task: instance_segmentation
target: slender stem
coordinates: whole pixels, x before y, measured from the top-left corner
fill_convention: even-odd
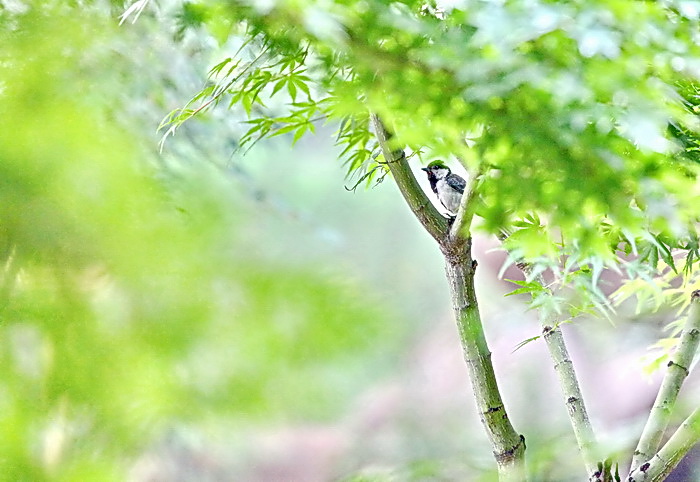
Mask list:
[[[597,451],[597,441],[587,411],[573,363],[568,352],[562,331],[553,314],[540,309],[539,311],[543,337],[553,363],[554,369],[558,379],[576,441],[584,463],[587,474],[593,482],[600,480],[605,477],[605,470],[601,471]],[[526,276],[531,270],[529,265],[522,263],[518,265]],[[541,285],[545,287],[545,281],[541,274],[535,277]],[[501,240],[505,240],[505,236],[501,236]]]
[[[652,459],[659,447],[662,438],[667,428],[678,394],[685,379],[689,373],[689,369],[700,342],[700,289],[692,294],[689,314],[680,338],[678,347],[670,361],[652,409],[633,456],[631,470],[633,471]]]
[[[541,315],[541,321],[543,329],[543,336],[555,369],[573,430],[587,473],[594,480],[602,474],[597,474],[596,439],[589,419],[572,360],[569,355],[560,326],[554,323],[546,315]]]
[[[458,211],[455,219],[450,230],[450,237],[454,239],[460,236],[467,237],[471,236],[471,225],[475,212],[475,200],[478,193],[477,186],[481,174],[478,173],[470,177],[466,190],[462,197]]]
[[[643,463],[639,467],[632,471],[626,481],[629,482],[659,482],[665,479],[689,451],[696,444],[700,441],[700,408],[696,408],[692,413],[681,425],[657,454],[647,462]]]

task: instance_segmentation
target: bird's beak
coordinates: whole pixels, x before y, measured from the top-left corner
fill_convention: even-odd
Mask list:
[[[422,168],[420,169],[427,172],[430,170],[426,167]]]

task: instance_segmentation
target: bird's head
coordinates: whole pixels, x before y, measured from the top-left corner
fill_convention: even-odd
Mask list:
[[[428,166],[421,169],[427,173],[429,177],[433,177],[439,180],[444,178],[449,175],[451,171],[449,167],[441,160],[436,160],[429,163]]]

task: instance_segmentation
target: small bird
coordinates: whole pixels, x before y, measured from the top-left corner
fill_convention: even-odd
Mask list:
[[[462,196],[466,186],[466,181],[460,176],[451,172],[450,168],[446,166],[444,162],[440,160],[436,160],[429,163],[427,167],[420,169],[427,173],[428,178],[432,190],[437,196],[439,200],[447,210],[451,216],[455,216],[459,208]]]

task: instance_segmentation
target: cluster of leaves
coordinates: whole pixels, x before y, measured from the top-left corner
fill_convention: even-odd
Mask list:
[[[435,154],[456,154],[474,158],[463,142],[465,132],[478,124],[490,127],[480,141],[491,162],[504,174],[483,187],[495,200],[488,218],[498,220],[497,211],[541,210],[552,213],[558,225],[577,224],[582,201],[592,203],[594,209],[607,211],[618,223],[633,224],[639,217],[629,213],[629,198],[661,202],[640,189],[640,180],[651,179],[667,187],[663,174],[673,167],[664,162],[669,146],[663,134],[671,118],[688,121],[668,84],[690,73],[692,62],[679,72],[678,56],[694,57],[688,22],[670,22],[667,11],[657,5],[622,2],[590,3],[584,6],[537,4],[492,5],[465,1],[462,8],[431,15],[424,2],[387,3],[376,1],[362,5],[346,2],[325,5],[272,3],[266,8],[244,3],[206,6],[239,21],[237,35],[258,41],[270,57],[263,67],[230,70],[224,77],[233,100],[250,112],[254,103],[262,101],[261,90],[269,85],[271,95],[285,87],[291,99],[290,114],[279,123],[293,131],[312,131],[299,119],[311,120],[315,112],[306,105],[294,106],[299,90],[314,104],[332,96],[329,107],[319,111],[334,120],[370,109],[381,114],[395,129],[398,143],[417,150],[427,145]],[[206,87],[203,96],[220,93],[220,89]],[[680,203],[677,215],[682,217],[687,203]],[[586,188],[580,180],[585,179],[596,189]],[[533,179],[532,185],[523,186],[522,179]]]
[[[287,55],[275,54],[269,40],[259,35],[245,39],[234,55],[216,64],[209,72],[209,83],[184,106],[169,113],[161,124],[160,129],[165,129],[162,142],[185,122],[199,113],[225,100],[229,108],[240,108],[250,127],[240,138],[238,150],[245,153],[263,139],[288,134],[292,135],[292,146],[305,135],[316,133],[316,124],[337,121],[338,125],[336,137],[337,144],[342,147],[340,158],[344,159],[347,165],[349,177],[356,175],[369,186],[379,172],[385,172],[384,166],[376,162],[379,152],[378,145],[369,129],[369,114],[366,109],[346,114],[339,113],[337,96],[319,88],[314,61],[310,59],[310,47],[307,43]]]
[[[698,286],[697,266],[699,253],[697,231],[688,229],[687,236],[677,238],[642,230],[636,235],[615,226],[602,216],[596,223],[595,246],[589,241],[584,251],[578,238],[566,243],[563,235],[555,246],[548,242],[550,228],[536,215],[530,214],[515,223],[504,239],[504,246],[509,255],[501,270],[501,277],[509,266],[516,264],[523,267],[526,275],[525,282],[513,281],[521,287],[508,294],[529,294],[532,298],[531,307],[555,314],[560,319],[572,319],[581,314],[597,314],[612,321],[618,307],[631,297],[637,300],[637,314],[653,312],[671,306],[679,306],[676,320],[683,315],[690,301],[690,295]],[[604,272],[612,273],[606,287],[601,278]],[[609,293],[618,283],[620,287]],[[675,321],[672,326],[681,326]]]
[[[208,2],[197,7],[217,12],[200,19],[223,15],[232,22],[227,46],[242,39],[251,51],[238,54],[213,68],[214,82],[194,98],[202,107],[178,112],[166,120],[172,128],[226,94],[230,107],[241,106],[252,126],[241,142],[247,146],[267,137],[293,132],[293,142],[312,132],[315,120],[339,122],[338,140],[350,172],[365,180],[380,171],[367,122],[367,111],[378,112],[394,133],[396,146],[438,157],[453,155],[464,162],[469,171],[487,172],[479,183],[483,228],[492,232],[512,230],[507,246],[514,262],[527,262],[537,274],[549,269],[559,286],[577,287],[585,302],[572,309],[586,312],[590,303],[599,312],[610,314],[611,304],[598,285],[602,270],[612,270],[630,279],[652,279],[661,261],[675,273],[678,251],[685,260],[681,273],[688,279],[698,259],[696,224],[698,215],[697,110],[695,83],[700,57],[693,35],[700,14],[684,2],[649,3],[618,0],[567,4],[520,2],[494,3],[465,0],[443,8],[439,2],[367,0],[323,3],[309,2]],[[465,140],[469,132],[482,130],[474,149]],[[269,104],[279,92],[286,92],[286,103]]]
[[[696,130],[686,125],[678,123],[671,123],[669,127],[670,134],[681,144],[680,156],[695,163],[700,163],[700,141],[698,138]],[[689,114],[696,116],[700,115],[700,87],[694,82],[680,82],[678,85],[678,92],[682,96],[684,105]]]

